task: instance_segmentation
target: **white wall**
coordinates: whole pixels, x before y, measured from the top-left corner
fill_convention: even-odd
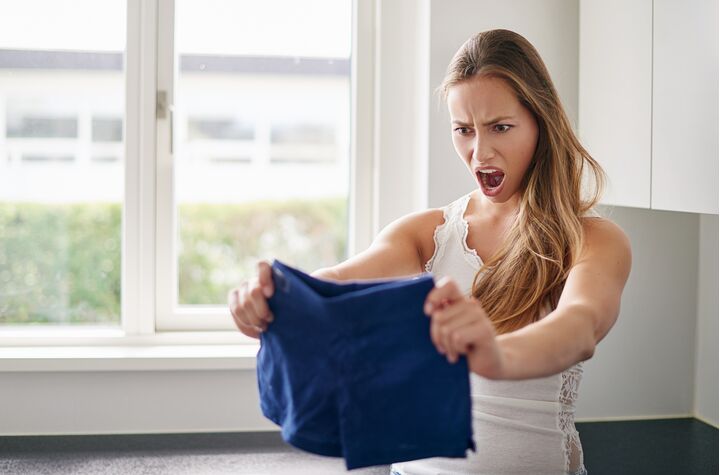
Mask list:
[[[718,318],[719,314],[718,301],[718,215],[700,215],[699,231],[698,290],[696,353],[695,370],[695,412],[697,417],[718,427]]]
[[[255,373],[250,371],[161,371],[127,372],[0,373],[0,435],[69,434],[190,432],[248,430],[275,430],[275,426],[260,414]]]
[[[592,359],[586,362],[577,411],[578,418],[594,419],[610,417],[625,418],[643,417],[690,416],[693,412],[693,384],[694,374],[698,268],[698,230],[699,218],[696,214],[601,206],[598,211],[621,226],[631,240],[633,256],[632,270],[622,298],[620,317],[604,340],[600,342]]]
[[[430,0],[394,0],[377,2],[375,58],[376,70],[375,98],[374,157],[374,171],[377,181],[377,190],[374,202],[374,234],[402,215],[425,208],[427,201],[427,123],[428,98],[426,94],[428,78],[427,69],[430,17]]]

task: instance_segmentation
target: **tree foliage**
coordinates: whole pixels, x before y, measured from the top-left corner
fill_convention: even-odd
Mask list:
[[[0,323],[24,324],[29,323],[79,323],[110,324],[119,322],[120,306],[120,237],[121,209],[119,204],[91,204],[56,205],[24,204],[0,204]]]
[[[345,199],[326,199],[317,201],[257,202],[249,204],[216,206],[202,205],[182,205],[178,211],[179,241],[179,304],[225,304],[228,290],[243,280],[255,275],[258,260],[276,258],[307,271],[338,263],[346,257],[347,241],[347,207]]]
[[[18,203],[0,203],[0,324],[119,324],[121,289],[121,204],[77,204],[61,205]],[[271,201],[232,205],[201,204],[181,205],[178,209],[178,264],[179,305],[225,305],[227,290],[255,273],[257,260],[277,258],[307,271],[339,262],[347,256],[347,204],[344,198],[277,202]]]

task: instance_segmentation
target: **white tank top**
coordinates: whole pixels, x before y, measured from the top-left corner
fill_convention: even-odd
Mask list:
[[[584,472],[582,445],[574,424],[575,403],[582,374],[582,362],[565,371],[548,377],[515,381],[492,380],[470,373],[473,435],[477,451],[467,450],[467,459],[458,459],[437,457],[393,464],[391,472],[406,475],[469,474],[487,475],[516,474],[553,475]],[[470,294],[474,277],[481,267],[481,260],[475,251],[467,245],[468,224],[464,216],[470,197],[469,193],[443,208],[445,222],[436,228],[434,235],[435,253],[424,268],[438,279],[446,275],[454,278],[466,295]],[[542,312],[543,317],[549,312],[546,307]],[[600,216],[593,211],[589,215]]]

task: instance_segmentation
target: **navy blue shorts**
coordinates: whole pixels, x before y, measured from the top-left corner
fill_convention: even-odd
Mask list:
[[[257,357],[257,374],[262,414],[282,427],[283,439],[295,447],[320,455],[344,457],[348,469],[433,457],[465,457],[467,448],[475,450],[472,434],[470,388],[467,361],[463,356],[453,365],[437,351],[430,338],[430,320],[422,310],[427,295],[434,285],[430,274],[405,279],[347,283],[334,283],[315,278],[275,260],[272,265],[275,292],[268,302],[275,319],[260,337],[261,347]]]

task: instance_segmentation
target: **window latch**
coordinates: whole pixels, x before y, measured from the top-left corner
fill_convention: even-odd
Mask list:
[[[158,90],[156,98],[156,114],[157,118],[161,119],[165,119],[167,116],[168,109],[167,92],[163,90]]]
[[[173,107],[168,102],[168,95],[166,90],[158,90],[156,97],[156,115],[158,119],[165,119],[169,117],[170,123],[169,122],[170,130],[170,153],[173,153],[174,138],[173,121]]]

